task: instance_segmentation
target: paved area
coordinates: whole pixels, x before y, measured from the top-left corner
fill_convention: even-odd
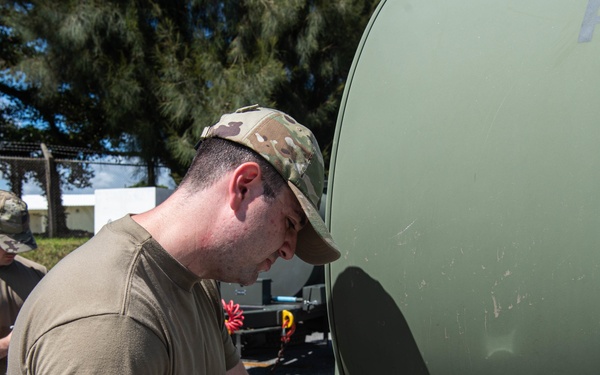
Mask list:
[[[311,374],[314,375],[333,375],[335,372],[335,363],[331,340],[323,340],[321,333],[318,338],[308,336],[306,342],[289,345],[284,348],[283,356],[276,366],[278,351],[280,350],[274,348],[266,349],[253,349],[242,352],[242,359],[250,375],[272,374],[281,375]]]

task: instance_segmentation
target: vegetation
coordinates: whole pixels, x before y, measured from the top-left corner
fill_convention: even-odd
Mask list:
[[[0,91],[8,106],[1,106],[4,120],[19,128],[8,134],[11,140],[22,137],[44,138],[46,143],[93,148],[99,152],[128,151],[142,158],[148,165],[148,184],[154,186],[152,166],[162,163],[180,175],[190,162],[193,146],[204,127],[215,122],[220,114],[255,102],[280,108],[292,114],[314,131],[324,149],[331,143],[342,92],[356,47],[378,0],[295,0],[291,1],[237,0],[110,0],[99,2],[81,2],[66,0],[31,0],[26,2],[9,0],[1,7],[0,30]],[[40,135],[22,130],[30,127],[41,129]]]
[[[313,131],[323,151],[327,165],[341,98],[353,58],[364,29],[379,0],[218,0],[107,0],[98,2],[63,0],[11,0],[0,5],[0,153],[3,156],[3,144],[15,142],[44,142],[53,154],[61,151],[56,145],[92,150],[96,153],[78,153],[75,158],[88,160],[96,155],[111,155],[115,153],[139,157],[146,166],[144,186],[156,186],[157,165],[169,167],[176,182],[182,177],[194,154],[193,148],[205,126],[215,123],[222,114],[243,106],[257,103],[286,111]],[[7,177],[13,191],[19,192],[23,178],[42,178],[39,172],[31,173],[12,166],[1,167],[0,172]],[[91,176],[85,166],[61,174],[61,185],[85,184]]]
[[[60,260],[87,241],[88,237],[49,238],[44,238],[36,237],[36,241],[39,249],[21,254],[24,257],[34,261],[47,267],[48,270],[55,266]]]

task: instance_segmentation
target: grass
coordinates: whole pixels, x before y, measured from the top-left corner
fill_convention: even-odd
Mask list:
[[[36,236],[36,241],[38,245],[38,249],[28,252],[20,254],[24,257],[43,265],[49,270],[64,257],[72,251],[87,241],[90,238],[84,237],[54,238],[45,238]]]

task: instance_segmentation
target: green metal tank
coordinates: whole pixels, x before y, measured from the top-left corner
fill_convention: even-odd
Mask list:
[[[342,252],[341,259],[326,268],[329,315],[338,374],[600,374],[600,0],[396,0],[382,2],[373,16],[356,53],[338,119],[328,185],[326,220]]]

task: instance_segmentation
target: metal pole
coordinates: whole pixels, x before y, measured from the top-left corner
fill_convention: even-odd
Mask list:
[[[55,203],[56,201],[53,192],[53,179],[52,179],[54,168],[54,160],[52,155],[49,151],[44,143],[40,144],[45,160],[46,191],[46,194],[48,206],[48,235],[51,239],[56,236],[56,210]]]

